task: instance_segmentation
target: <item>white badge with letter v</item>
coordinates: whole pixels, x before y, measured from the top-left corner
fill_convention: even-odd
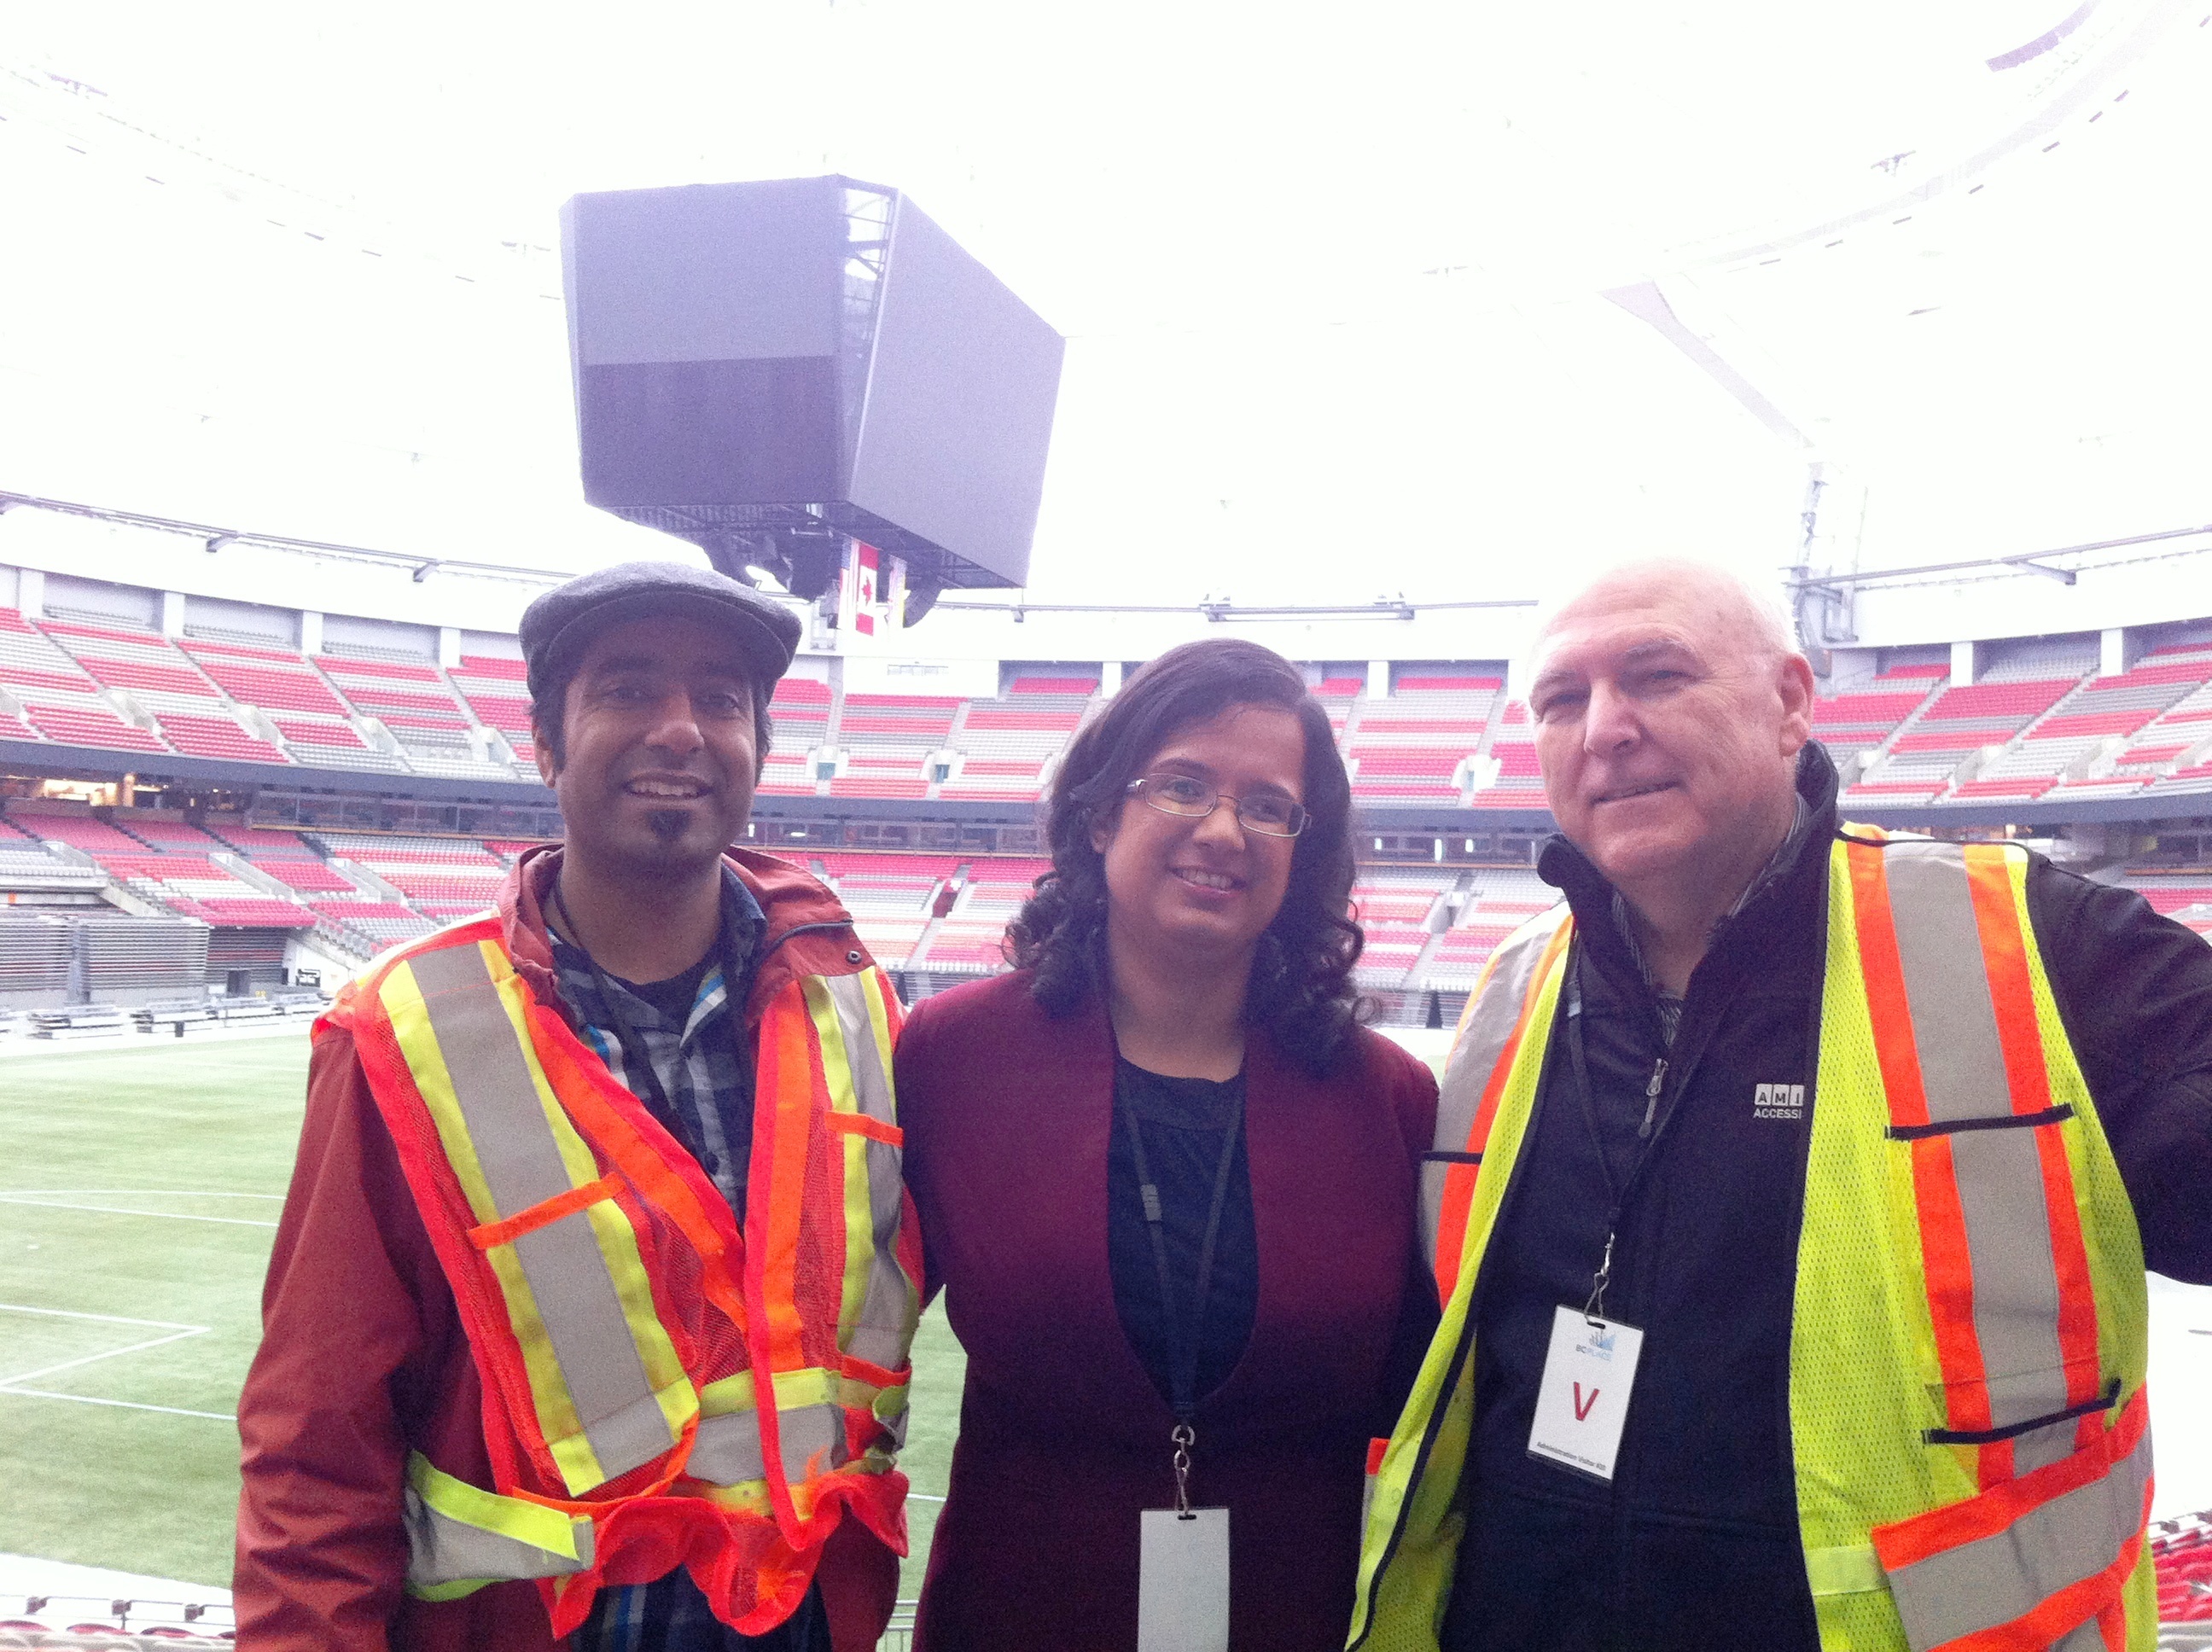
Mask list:
[[[1180,1513],[1174,1509],[1148,1509],[1141,1512],[1138,1652],[1226,1652],[1229,1646],[1229,1509],[1205,1507]]]
[[[1638,1329],[1564,1305],[1558,1309],[1538,1393],[1528,1448],[1530,1454],[1604,1481],[1611,1481],[1632,1392],[1644,1333]]]

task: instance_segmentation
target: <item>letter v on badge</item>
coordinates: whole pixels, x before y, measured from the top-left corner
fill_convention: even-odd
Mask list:
[[[1563,1306],[1558,1309],[1538,1393],[1528,1448],[1529,1454],[1603,1481],[1611,1481],[1631,1396],[1644,1333],[1637,1328]]]

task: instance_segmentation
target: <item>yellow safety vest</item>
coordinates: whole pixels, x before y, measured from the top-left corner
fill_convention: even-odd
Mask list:
[[[904,1479],[896,1473],[921,1276],[918,1229],[903,1192],[890,1072],[900,1007],[878,969],[795,978],[767,1005],[759,1028],[749,1200],[744,1233],[700,1167],[514,971],[496,919],[463,923],[384,956],[318,1023],[348,1029],[449,1282],[482,1379],[493,1487],[470,1485],[414,1453],[405,1496],[410,1594],[447,1600],[501,1580],[539,1579],[555,1636],[574,1629],[602,1582],[643,1581],[684,1563],[723,1621],[754,1635],[783,1620],[802,1599],[830,1530],[849,1516],[902,1554]]]
[[[2054,1002],[2027,912],[2026,851],[2009,844],[1957,846],[1847,825],[1830,852],[1826,968],[1793,1318],[1789,1400],[1804,1559],[1824,1652],[2151,1652],[2157,1635],[2151,1560],[2144,1542],[2151,1493],[2144,1265],[2134,1214]],[[1530,1117],[1571,944],[1572,920],[1562,906],[1522,926],[1494,955],[1462,1018],[1442,1088],[1436,1151],[1425,1171],[1422,1222],[1445,1302],[1443,1320],[1376,1477],[1350,1644],[1380,1652],[1437,1649],[1463,1523],[1455,1505],[1474,1412],[1474,1290]]]

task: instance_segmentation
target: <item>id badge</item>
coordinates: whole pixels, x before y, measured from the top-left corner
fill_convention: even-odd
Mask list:
[[[1604,1481],[1611,1481],[1631,1397],[1644,1333],[1639,1329],[1564,1306],[1558,1308],[1538,1394],[1528,1449],[1530,1454]]]
[[[1194,1509],[1185,1516],[1172,1509],[1152,1509],[1141,1512],[1138,1652],[1227,1652],[1229,1646],[1229,1510],[1225,1508]]]

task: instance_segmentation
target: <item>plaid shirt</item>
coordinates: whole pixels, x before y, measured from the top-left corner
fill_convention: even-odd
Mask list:
[[[766,919],[749,889],[726,868],[719,957],[702,976],[687,1013],[670,1016],[629,985],[595,969],[587,953],[556,933],[551,937],[560,993],[577,1020],[580,1036],[696,1157],[743,1224],[754,1089],[752,1041],[731,1004],[743,1005]],[[812,1593],[790,1620],[763,1637],[741,1636],[717,1620],[688,1572],[681,1568],[650,1583],[605,1588],[571,1642],[578,1652],[829,1652],[818,1594]],[[657,1105],[653,1085],[631,1078],[635,1061],[649,1062],[666,1107]],[[726,975],[732,967],[739,973],[733,993]],[[625,1023],[635,1042],[625,1043]]]

